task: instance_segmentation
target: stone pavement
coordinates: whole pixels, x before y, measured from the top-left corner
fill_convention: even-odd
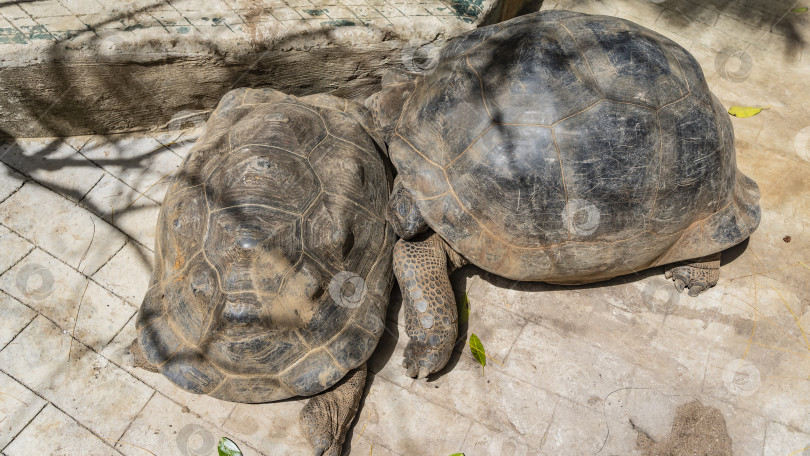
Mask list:
[[[721,411],[736,455],[810,455],[810,231],[810,120],[806,119],[808,51],[801,43],[808,39],[810,13],[789,13],[795,2],[747,0],[706,2],[621,0],[603,2],[567,0],[543,5],[622,16],[659,31],[689,49],[702,64],[710,86],[725,105],[770,106],[754,118],[734,118],[739,167],[760,184],[763,221],[748,243],[725,253],[719,284],[696,299],[676,292],[660,268],[590,286],[566,287],[508,281],[469,266],[454,274],[455,289],[468,292],[471,314],[462,334],[478,334],[491,358],[484,371],[461,343],[448,368],[429,382],[407,379],[400,366],[405,340],[399,299],[395,292],[384,337],[370,363],[373,375],[346,448],[349,454],[400,455],[531,455],[634,455],[637,429],[658,440],[669,433],[676,407],[696,399]],[[134,368],[126,347],[134,337],[134,317],[148,281],[158,207],[172,174],[200,130],[187,129],[148,134],[16,140],[0,148],[0,448],[8,456],[38,454],[214,455],[215,440],[228,435],[249,455],[310,455],[296,422],[303,400],[256,405],[228,403],[183,392],[159,375]]]

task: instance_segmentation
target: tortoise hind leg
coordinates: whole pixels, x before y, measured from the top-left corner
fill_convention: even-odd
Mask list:
[[[450,358],[458,333],[457,310],[451,285],[449,279],[448,256],[452,267],[457,267],[463,264],[464,260],[449,248],[441,238],[435,233],[420,241],[399,240],[394,249],[394,271],[401,289],[404,304],[406,332],[410,339],[406,347],[403,364],[409,377],[422,378],[443,368]]]
[[[343,380],[331,389],[310,399],[306,406],[302,409],[299,421],[301,429],[314,449],[315,456],[340,456],[346,433],[357,412],[366,382],[367,369],[365,363],[363,365],[349,372]]]
[[[134,366],[135,367],[141,368],[151,372],[159,372],[158,368],[150,363],[148,361],[139,344],[137,339],[134,339],[129,348],[131,356],[133,356]]]
[[[690,296],[697,296],[702,292],[716,285],[719,278],[720,252],[702,258],[674,264],[666,266],[665,277],[673,279],[676,287],[679,292],[688,286]]]

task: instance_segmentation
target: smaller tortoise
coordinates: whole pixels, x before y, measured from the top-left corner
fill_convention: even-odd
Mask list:
[[[693,296],[717,283],[721,251],[745,240],[759,225],[758,186],[737,169],[732,124],[723,106],[710,91],[698,62],[679,45],[655,32],[619,18],[560,11],[543,11],[472,31],[451,41],[442,50],[432,73],[417,75],[390,73],[383,78],[383,90],[366,100],[386,138],[391,159],[398,172],[387,216],[400,238],[394,253],[394,270],[402,291],[409,342],[403,360],[409,376],[422,378],[446,365],[457,335],[457,312],[447,272],[468,262],[508,279],[568,284],[590,283],[665,264],[679,291],[686,287]]]
[[[131,347],[137,365],[161,373],[184,390],[234,402],[256,403],[317,394],[302,411],[301,427],[319,455],[339,456],[347,428],[356,412],[365,383],[366,363],[382,333],[393,278],[391,261],[395,235],[384,216],[392,179],[382,143],[373,129],[373,121],[364,106],[324,94],[295,98],[270,89],[237,89],[225,94],[207,123],[205,132],[185,160],[164,199],[159,216],[153,275],[137,318],[138,337]]]

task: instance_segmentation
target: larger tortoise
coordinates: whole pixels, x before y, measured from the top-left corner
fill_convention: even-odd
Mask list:
[[[665,264],[679,291],[688,286],[693,296],[717,283],[720,252],[746,239],[759,223],[758,186],[736,168],[733,128],[724,107],[710,91],[697,61],[678,44],[644,27],[619,18],[547,10],[465,33],[442,49],[436,68],[419,75],[390,73],[383,78],[383,90],[366,100],[385,134],[391,159],[398,172],[387,215],[401,239],[395,248],[394,269],[402,291],[409,341],[403,361],[409,376],[424,377],[445,365],[457,336],[457,314],[447,271],[468,262],[509,279],[569,284],[594,282]]]
[[[138,365],[161,372],[182,389],[229,401],[255,403],[328,392],[312,399],[302,411],[301,425],[318,455],[339,455],[346,430],[355,415],[365,383],[365,364],[381,336],[393,278],[390,267],[395,234],[384,218],[392,180],[383,143],[373,128],[373,121],[364,106],[323,94],[298,99],[269,89],[235,89],[224,96],[208,121],[205,134],[190,151],[164,199],[159,216],[153,275],[137,318],[137,338],[131,349]]]

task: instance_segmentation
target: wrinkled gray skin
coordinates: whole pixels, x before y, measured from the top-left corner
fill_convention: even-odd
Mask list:
[[[736,168],[732,125],[724,108],[709,90],[697,61],[679,45],[656,33],[622,19],[560,11],[544,11],[472,31],[450,42],[441,52],[439,64],[432,73],[419,75],[390,72],[383,77],[383,89],[366,101],[387,141],[390,157],[398,172],[386,215],[401,239],[394,248],[394,270],[402,291],[409,342],[403,363],[409,376],[422,378],[441,369],[448,360],[457,337],[457,312],[448,274],[467,262],[510,279],[566,284],[591,283],[663,264],[679,292],[686,288],[693,297],[718,283],[721,251],[745,240],[759,223],[758,187]]]

